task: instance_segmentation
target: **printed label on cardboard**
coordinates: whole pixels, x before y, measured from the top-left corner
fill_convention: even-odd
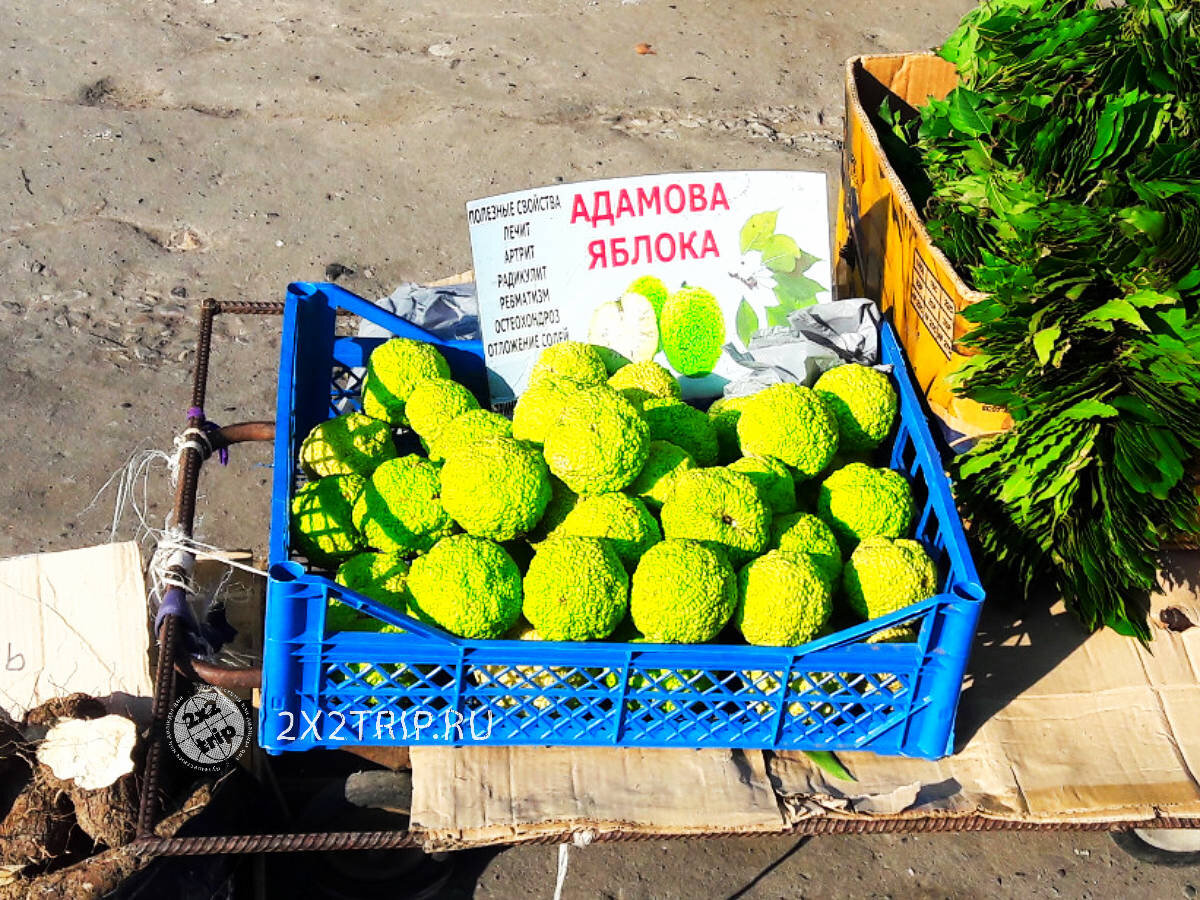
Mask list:
[[[825,177],[823,173],[763,171],[659,175],[550,186],[473,201],[467,207],[492,407],[505,408],[527,387],[531,367],[542,350],[564,340],[585,341],[610,348],[629,361],[655,359],[680,377],[685,399],[719,396],[725,382],[744,373],[728,352],[745,348],[755,331],[786,324],[790,312],[830,298],[831,275]]]
[[[944,355],[949,359],[952,352],[954,323],[956,311],[953,300],[941,285],[919,252],[914,251],[912,271],[911,304]]]

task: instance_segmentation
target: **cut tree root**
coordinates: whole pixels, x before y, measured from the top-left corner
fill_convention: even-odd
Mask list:
[[[0,900],[29,900],[56,897],[84,898],[104,896],[151,862],[152,858],[141,854],[129,845],[108,850],[68,867],[32,878],[19,878],[11,883],[0,887]],[[172,837],[183,825],[206,806],[211,796],[211,785],[203,784],[195,789],[178,811],[166,817],[155,830],[159,837]]]

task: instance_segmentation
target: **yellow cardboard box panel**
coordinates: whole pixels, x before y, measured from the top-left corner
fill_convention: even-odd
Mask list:
[[[834,277],[838,297],[863,296],[874,299],[891,314],[914,371],[933,412],[951,428],[966,435],[978,436],[1009,428],[1012,420],[1002,408],[978,403],[952,394],[946,378],[964,362],[957,342],[970,327],[959,311],[985,296],[965,284],[942,252],[935,247],[908,193],[888,161],[867,110],[875,110],[889,93],[914,108],[925,104],[929,97],[944,98],[958,82],[954,65],[930,53],[852,57],[846,64],[846,126],[841,193],[835,237],[839,253]]]

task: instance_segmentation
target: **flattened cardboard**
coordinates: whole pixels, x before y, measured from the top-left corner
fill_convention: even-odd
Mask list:
[[[502,747],[411,748],[414,793],[411,826],[425,835],[427,845],[441,848],[518,841],[576,830],[660,833],[779,831],[785,824],[767,775],[763,754],[758,751],[720,750],[665,750],[630,748]]]
[[[1200,628],[1177,633],[1156,630],[1150,649],[1108,630],[1087,636],[1062,606],[1033,615],[1015,627],[1004,621],[1013,613],[990,603],[985,609],[971,675],[960,706],[960,732],[965,741],[954,756],[936,762],[882,758],[869,754],[841,754],[857,783],[838,782],[816,768],[801,754],[779,753],[769,763],[772,780],[793,820],[819,812],[901,815],[970,814],[1036,821],[1120,821],[1165,816],[1200,817]]]
[[[0,560],[0,706],[5,714],[19,720],[26,711],[54,697],[80,691],[110,701],[111,711],[139,718],[148,710],[152,687],[149,665],[150,638],[142,560],[137,543],[128,542]]]

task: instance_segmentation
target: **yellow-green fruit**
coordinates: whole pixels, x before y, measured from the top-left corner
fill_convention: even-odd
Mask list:
[[[848,604],[860,615],[868,619],[877,618],[933,596],[937,587],[937,574],[935,565],[917,541],[876,536],[863,539],[845,565],[843,572],[843,587]]]
[[[583,384],[603,384],[608,376],[603,361],[592,344],[576,341],[563,341],[545,349],[539,355],[530,374],[529,387],[535,386],[548,376],[568,379]]]
[[[518,399],[513,411],[512,437],[539,445],[544,444],[546,434],[584,388],[569,379],[545,378],[538,385],[529,387]]]
[[[368,416],[398,425],[408,424],[403,407],[415,386],[422,381],[435,378],[448,379],[452,375],[448,363],[436,348],[425,342],[395,337],[378,346],[369,358],[363,388],[363,410]]]
[[[826,467],[815,478],[806,480],[797,485],[797,506],[803,508],[815,509],[821,483],[834,472],[852,463],[860,463],[866,465],[873,465],[873,461],[869,452],[857,451],[852,452],[840,449],[834,455]]]
[[[801,477],[811,477],[822,472],[838,448],[838,430],[836,417],[812,390],[799,384],[784,383],[773,385],[753,395],[745,405],[737,424],[739,443],[744,454],[775,457],[795,469]]]
[[[616,492],[581,497],[556,530],[556,534],[599,539],[615,552],[624,565],[632,570],[645,552],[652,546],[663,539],[658,523],[638,499]]]
[[[679,383],[667,369],[652,360],[646,360],[627,365],[620,369],[608,379],[608,385],[618,391],[636,406],[640,407],[645,401],[652,398],[669,399],[677,399],[682,395]]]
[[[719,449],[719,462],[727,464],[740,457],[742,453],[737,432],[737,424],[742,412],[752,395],[719,398],[709,407],[707,414],[712,422],[717,436]]]
[[[597,388],[579,393],[546,433],[544,447],[545,460],[550,470],[573,491],[580,494],[594,494],[620,490],[632,482],[645,463],[649,442],[648,426],[631,404],[610,388]]]
[[[769,540],[770,516],[754,485],[745,475],[722,468],[692,470],[682,475],[671,495],[661,509],[661,520],[666,537],[676,539],[684,538],[704,542],[725,553],[734,565],[739,565],[763,550]]]
[[[715,637],[732,616],[737,600],[736,577],[728,562],[722,555],[698,542],[687,540],[665,540],[651,548],[643,557],[632,579],[630,611],[634,626],[652,643],[703,643]]]
[[[557,476],[549,475],[551,497],[541,518],[527,536],[528,544],[535,545],[557,533],[559,527],[579,500],[579,495],[572,491]]]
[[[646,461],[638,475],[625,491],[641,500],[649,510],[658,511],[669,497],[679,479],[683,474],[696,468],[695,462],[685,450],[669,442],[651,440]]]
[[[339,567],[335,579],[337,583],[404,614],[407,610],[409,597],[407,588],[408,564],[400,554],[367,552],[353,555]],[[332,598],[326,613],[326,628],[327,632],[347,630],[398,633],[404,630],[363,613]]]
[[[428,442],[435,441],[439,433],[459,415],[479,408],[478,401],[466,388],[456,382],[445,379],[431,379],[420,383],[413,389],[406,403],[406,414],[412,429]]]
[[[812,388],[833,412],[838,421],[841,447],[849,451],[868,450],[878,446],[889,433],[897,410],[897,395],[888,377],[875,369],[857,364],[845,364],[829,370],[820,376]]]
[[[472,409],[459,415],[437,433],[436,437],[429,441],[429,458],[436,462],[443,461],[463,447],[477,440],[488,437],[512,437],[512,423],[502,415],[488,410]]]
[[[700,287],[685,287],[668,297],[660,313],[660,336],[663,350],[671,366],[684,376],[701,376],[711,373],[720,357],[725,339],[724,319],[719,303],[711,293]]]
[[[828,621],[832,608],[830,585],[815,563],[807,555],[791,555],[776,551],[772,551],[748,563],[739,573],[739,602],[733,620],[749,644],[772,646],[793,646],[810,641]]]
[[[914,624],[905,624],[882,630],[868,637],[865,643],[913,643],[917,641],[919,634],[919,627]]]
[[[427,553],[413,562],[408,579],[412,614],[424,621],[433,623],[453,634],[467,638],[499,638],[513,626],[520,615],[522,599],[521,574],[510,556],[498,544],[483,538],[460,534],[444,538]]]
[[[700,468],[715,465],[718,458],[718,442],[715,429],[707,414],[681,401],[670,399],[649,398],[641,405],[641,413],[648,425],[651,440],[667,441],[686,450]]]
[[[534,528],[542,515],[550,498],[549,474],[541,456],[513,438],[492,437],[474,441],[445,462],[441,472],[441,498],[447,513],[469,534],[505,542]]]
[[[572,536],[562,536],[543,543],[534,556],[524,580],[523,613],[543,639],[571,641],[596,640],[607,638],[625,616],[628,609],[629,578],[613,549],[596,539]]]
[[[831,586],[837,585],[842,566],[842,557],[837,539],[831,528],[818,517],[808,513],[797,512],[776,517],[773,522],[770,548],[788,554],[803,554],[809,556],[826,577]]]
[[[817,499],[817,514],[829,524],[845,547],[849,548],[859,541],[874,536],[896,538],[908,535],[914,510],[911,488],[903,475],[892,469],[871,467],[860,463],[851,463],[833,473],[822,482]]]
[[[389,425],[357,412],[337,416],[315,426],[301,444],[299,455],[300,465],[310,478],[347,474],[369,475],[380,463],[397,456]]]
[[[668,298],[669,293],[664,283],[658,277],[647,275],[638,278],[628,286],[625,293],[635,293],[640,294],[648,300],[655,313],[656,318],[661,318],[662,310]]]
[[[361,476],[351,474],[330,476],[305,484],[296,491],[291,501],[291,532],[298,549],[312,562],[322,565],[336,564],[363,548],[362,539],[354,524],[353,508],[366,483]]]
[[[793,512],[796,507],[795,484],[790,470],[781,461],[771,457],[745,456],[728,465],[730,470],[746,475],[755,485],[763,501],[774,516]]]
[[[410,556],[426,551],[442,538],[453,532],[454,525],[441,500],[441,489],[438,468],[427,460],[415,455],[407,455],[383,464],[375,471],[354,505],[353,513],[355,526],[363,535],[368,545],[380,551],[395,552]]]

